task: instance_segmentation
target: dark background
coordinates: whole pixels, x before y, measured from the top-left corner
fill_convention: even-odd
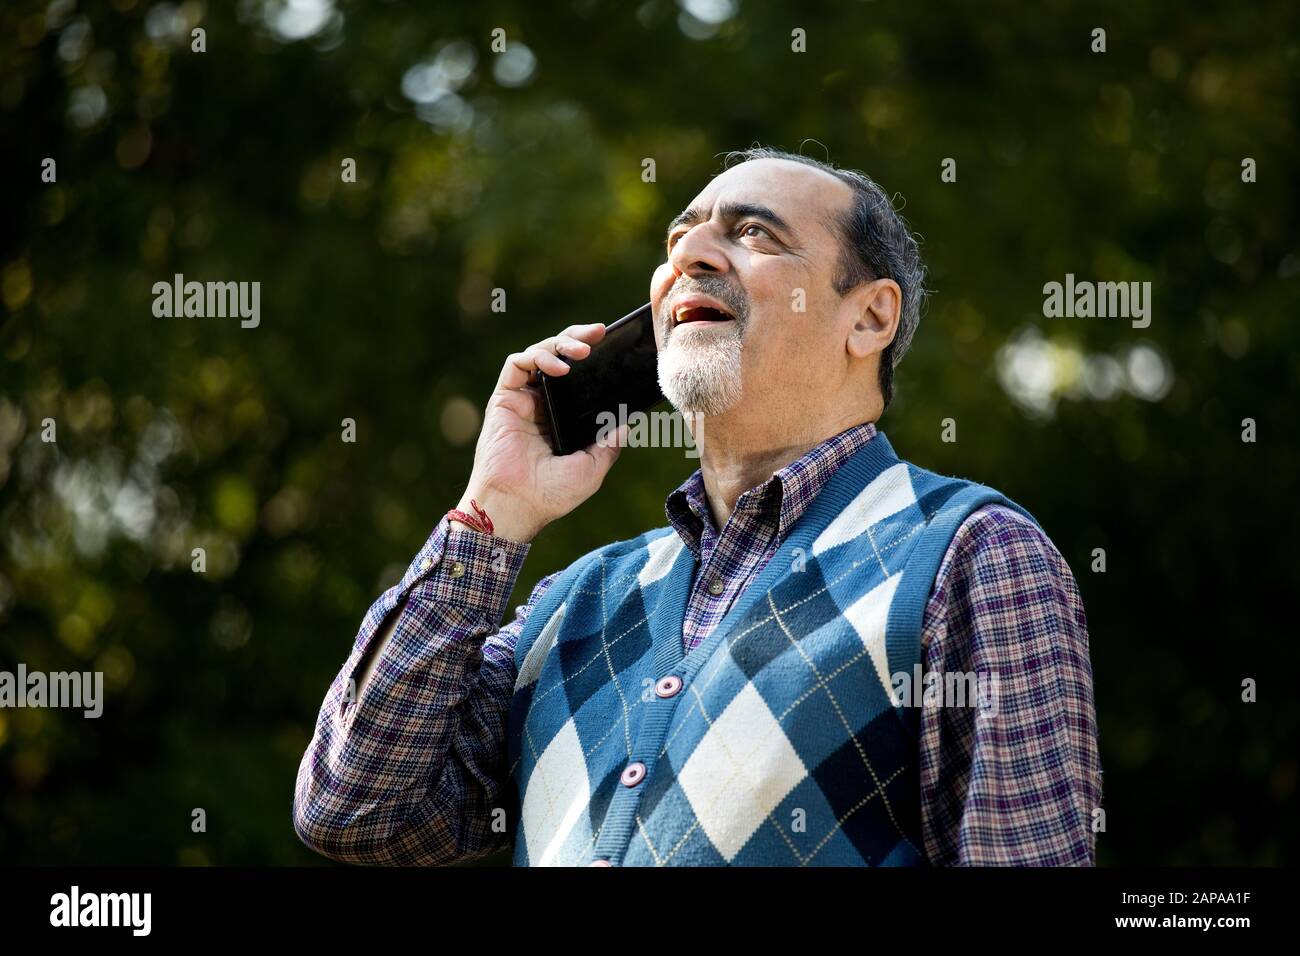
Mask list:
[[[613,320],[646,300],[666,224],[719,170],[723,152],[762,141],[863,170],[903,197],[936,290],[881,426],[906,459],[996,486],[1034,512],[1074,569],[1088,611],[1107,809],[1101,864],[1276,864],[1296,861],[1296,506],[1297,102],[1300,44],[1295,3],[944,5],[887,2],[760,4],[747,0],[446,4],[386,2],[19,3],[0,10],[0,669],[103,670],[107,700],[100,720],[58,710],[0,710],[0,861],[30,863],[290,864],[317,861],[291,830],[293,778],[328,682],[346,657],[365,609],[396,578],[467,481],[481,409],[505,355],[571,323]],[[537,539],[513,598],[593,547],[664,524],[663,497],[696,466],[677,450],[629,449],[596,497]],[[237,319],[156,319],[151,286],[180,272],[188,279],[262,282],[261,327],[242,330]],[[1043,318],[1044,282],[1151,281],[1153,320]],[[190,572],[190,549],[207,548],[208,573]],[[57,159],[57,184],[40,182],[42,158]],[[342,158],[356,158],[358,182],[340,183]],[[958,160],[957,183],[939,181],[944,157]],[[57,445],[40,442],[43,418],[57,420]],[[490,52],[491,30],[505,29],[509,53]],[[192,808],[207,810],[207,833],[190,832]],[[190,51],[191,27],[206,29],[207,52]],[[340,441],[341,419],[357,420],[356,444]],[[1107,29],[1107,52],[1091,53],[1093,27]],[[1242,183],[1242,158],[1257,160],[1258,182]],[[490,311],[491,289],[507,290],[507,312]],[[1258,703],[1241,702],[1243,679],[1258,681]],[[940,441],[942,419],[956,419],[958,442]],[[793,28],[807,31],[807,53],[790,52]],[[1255,419],[1259,441],[1242,442],[1242,419]],[[1093,548],[1105,548],[1107,572],[1091,571]],[[656,160],[657,182],[640,179],[645,157]]]

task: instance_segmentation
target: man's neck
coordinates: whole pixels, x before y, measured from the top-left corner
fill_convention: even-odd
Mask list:
[[[700,468],[709,505],[716,527],[721,531],[734,509],[737,499],[745,492],[756,487],[827,439],[857,424],[876,420],[860,413],[818,423],[769,419],[767,427],[751,422],[740,423],[728,414],[706,418],[701,443]]]

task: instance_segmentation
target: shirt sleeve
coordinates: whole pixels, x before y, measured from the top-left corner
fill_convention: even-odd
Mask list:
[[[503,612],[530,546],[451,525],[443,518],[397,584],[381,595],[366,613],[352,650],[325,695],[312,739],[300,763],[294,795],[294,827],[302,841],[321,854],[345,862],[373,864],[440,865],[480,858],[508,845],[513,831],[506,818],[508,808],[505,727],[515,679],[514,644],[531,610],[556,575],[543,578],[509,624],[499,628]],[[379,651],[373,670],[357,695],[357,679],[372,646]],[[398,615],[390,638],[381,647],[375,642],[392,614]]]
[[[1083,606],[1070,567],[1043,531],[1013,509],[993,504],[975,510],[959,529],[942,562],[926,609],[922,637],[924,670],[976,675],[991,692],[975,706],[922,707],[919,773],[925,854],[935,865],[1095,865],[1093,811],[1101,805],[1101,773],[1087,629]]]

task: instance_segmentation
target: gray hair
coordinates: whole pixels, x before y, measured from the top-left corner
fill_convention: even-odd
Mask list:
[[[841,169],[812,158],[769,147],[756,145],[747,149],[727,152],[724,162],[724,170],[744,162],[759,159],[782,159],[800,163],[828,172],[853,189],[854,199],[848,211],[841,215],[837,224],[842,242],[841,255],[832,286],[841,297],[862,283],[879,278],[890,278],[898,284],[901,294],[900,316],[894,339],[880,357],[879,384],[886,408],[893,399],[894,371],[909,347],[920,320],[927,294],[924,284],[926,271],[921,259],[917,239],[910,233],[907,223],[880,186],[867,175],[857,170]]]

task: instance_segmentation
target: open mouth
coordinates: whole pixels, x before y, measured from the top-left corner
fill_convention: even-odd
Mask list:
[[[689,324],[708,324],[730,321],[735,317],[719,309],[703,306],[680,309],[674,317],[674,327]]]

